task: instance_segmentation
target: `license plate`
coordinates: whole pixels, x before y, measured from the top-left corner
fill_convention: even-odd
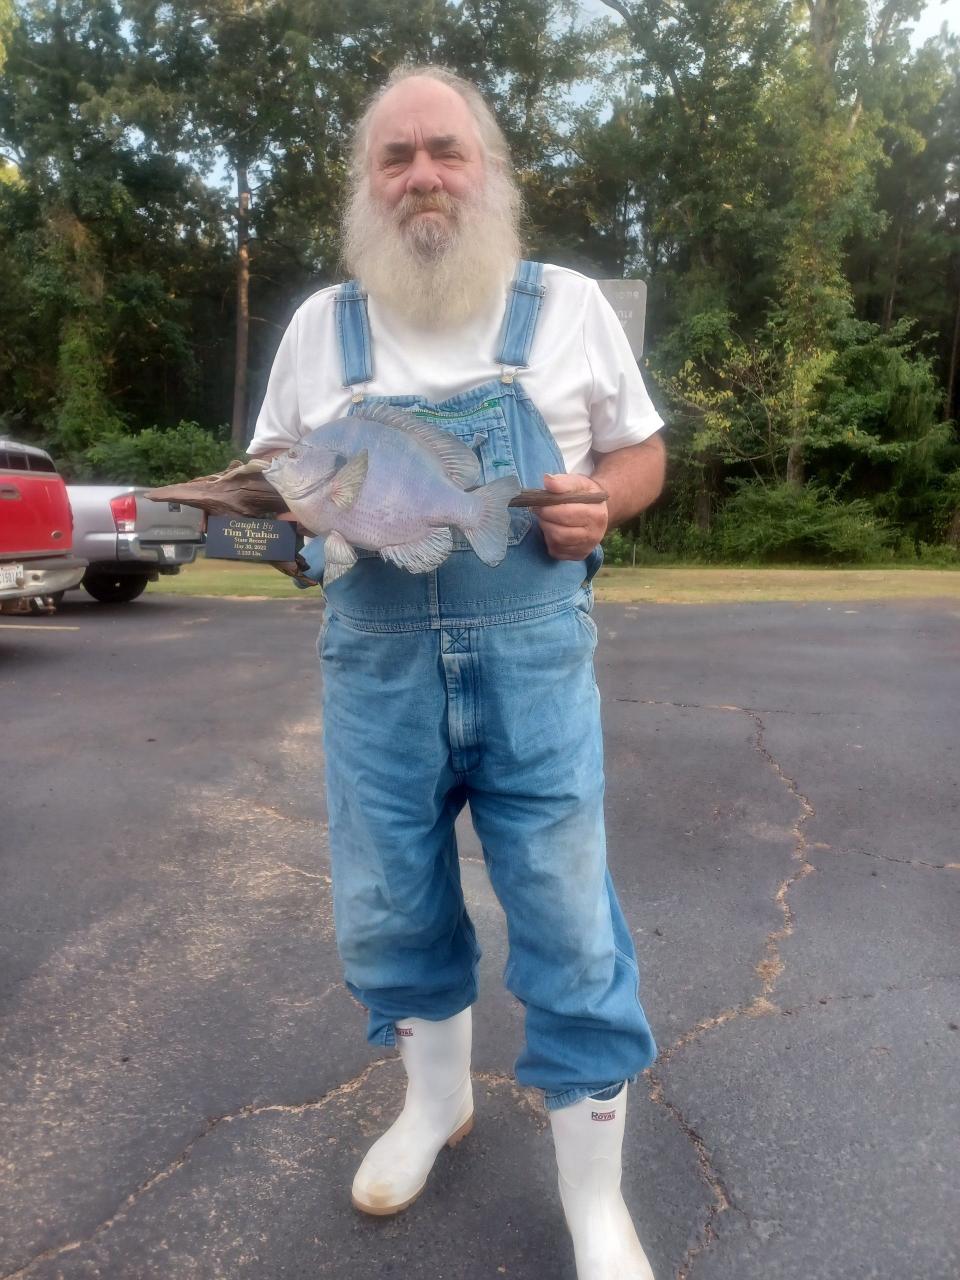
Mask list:
[[[20,586],[23,582],[24,572],[22,564],[0,565],[0,588],[7,588]]]
[[[176,548],[174,544],[162,544],[162,551],[165,558],[172,559],[176,559]]]

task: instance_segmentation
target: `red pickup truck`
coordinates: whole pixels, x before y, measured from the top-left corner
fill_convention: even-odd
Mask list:
[[[45,601],[76,585],[83,575],[87,562],[72,555],[73,519],[65,485],[48,453],[39,448],[0,438],[0,612],[19,611],[34,601]]]

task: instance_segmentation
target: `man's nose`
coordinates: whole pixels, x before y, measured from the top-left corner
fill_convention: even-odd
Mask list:
[[[441,190],[443,185],[441,177],[437,167],[432,158],[427,152],[418,150],[415,154],[407,176],[406,191],[412,194],[424,194]]]

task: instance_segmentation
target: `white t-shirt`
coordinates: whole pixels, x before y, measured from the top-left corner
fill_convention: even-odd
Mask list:
[[[545,264],[542,281],[546,289],[528,364],[516,375],[556,438],[568,472],[592,473],[592,451],[603,453],[643,442],[664,425],[651,402],[620,322],[594,281],[570,269]],[[421,395],[434,404],[502,375],[496,357],[507,291],[487,308],[458,327],[443,330],[423,329],[368,299],[374,379],[357,390],[376,396]],[[352,390],[343,386],[334,318],[335,285],[313,294],[297,310],[279,345],[249,452],[255,454],[292,445],[314,428],[348,413]]]

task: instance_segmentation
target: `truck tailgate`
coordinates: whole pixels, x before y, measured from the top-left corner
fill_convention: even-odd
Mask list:
[[[156,501],[145,498],[140,490],[136,491],[136,531],[142,543],[203,542],[202,528],[203,514],[200,510],[176,502]]]
[[[145,498],[146,487],[116,485],[69,485],[68,492],[74,515],[74,553],[90,562],[91,572],[104,572],[104,566],[121,567],[133,572],[132,566],[143,564],[145,571],[154,572],[155,568],[166,569],[192,562],[203,544],[202,511],[176,502],[154,501]]]
[[[71,550],[73,521],[63,480],[57,473],[46,474],[0,468],[0,558],[34,558],[67,553]]]

